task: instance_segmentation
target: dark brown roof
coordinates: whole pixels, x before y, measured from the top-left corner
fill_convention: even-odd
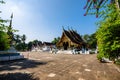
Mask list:
[[[68,30],[68,31],[64,29],[63,30],[63,34],[64,34],[73,42],[77,44],[82,44],[84,42],[80,35],[76,32],[73,30]]]
[[[43,42],[43,45],[48,45],[46,46],[54,45],[55,45],[55,44],[48,42]]]

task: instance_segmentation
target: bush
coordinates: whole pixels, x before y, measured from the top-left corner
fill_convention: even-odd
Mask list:
[[[120,34],[119,36],[120,30],[120,18],[119,16],[120,14],[114,11],[117,11],[113,8],[109,8],[111,9],[111,12],[105,17],[103,21],[100,22],[99,26],[100,26],[98,30],[97,31],[97,37],[96,35],[97,39],[99,53],[97,57],[99,58],[97,59],[101,59],[103,57],[108,58],[112,60],[113,60],[117,59],[120,54]]]
[[[120,59],[117,59],[119,60],[115,61],[116,64],[120,65]]]

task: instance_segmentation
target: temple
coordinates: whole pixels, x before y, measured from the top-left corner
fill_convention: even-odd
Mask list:
[[[58,48],[63,48],[65,50],[70,49],[77,48],[81,49],[87,47],[87,45],[83,40],[81,37],[76,31],[72,30],[66,30],[63,28],[62,36],[61,37],[59,41],[56,45]]]

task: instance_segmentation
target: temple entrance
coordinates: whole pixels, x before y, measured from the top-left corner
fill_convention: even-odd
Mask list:
[[[64,42],[63,44],[64,50],[67,50],[69,43],[68,42]]]

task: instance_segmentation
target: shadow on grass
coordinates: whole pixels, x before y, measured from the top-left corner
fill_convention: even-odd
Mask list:
[[[40,79],[36,77],[35,78],[33,74],[29,73],[6,73],[4,74],[0,74],[0,80],[40,80]]]
[[[7,71],[18,69],[21,69],[32,68],[36,67],[40,65],[45,65],[48,63],[46,62],[42,62],[34,60],[22,59],[23,60],[18,60],[10,61],[0,62],[0,71],[8,70]]]

